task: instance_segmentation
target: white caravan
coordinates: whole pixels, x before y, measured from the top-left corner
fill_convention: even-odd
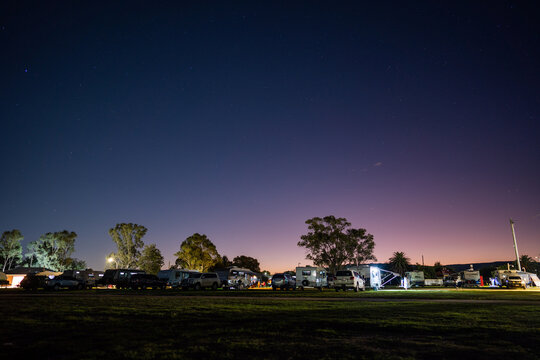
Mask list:
[[[178,269],[171,269],[167,270],[163,270],[159,271],[157,275],[159,279],[167,281],[167,286],[171,286],[173,288],[178,288],[182,285],[182,281],[187,279],[191,273],[197,273],[199,272],[194,270]]]
[[[321,267],[316,267],[307,266],[303,267],[296,267],[296,283],[300,290],[304,290],[304,288],[316,288],[320,290],[324,287],[327,287],[327,277],[326,270]]]
[[[405,273],[408,283],[410,287],[417,286],[425,286],[424,273],[423,271],[411,271]]]

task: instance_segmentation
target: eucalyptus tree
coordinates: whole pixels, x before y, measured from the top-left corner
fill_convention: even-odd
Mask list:
[[[260,265],[259,261],[255,258],[243,255],[241,255],[234,258],[232,263],[236,266],[249,269],[255,272],[260,272]]]
[[[364,229],[360,228],[356,229],[351,227],[351,223],[344,218],[337,218],[334,216],[327,216],[323,218],[317,217],[309,219],[305,222],[308,226],[308,233],[301,236],[301,240],[297,245],[306,248],[307,252],[306,258],[312,260],[314,264],[320,266],[328,268],[331,273],[334,273],[347,263],[358,263],[376,259],[373,253],[375,244],[373,236]]]
[[[22,259],[22,247],[21,242],[24,238],[20,231],[16,229],[9,231],[4,231],[0,238],[0,260],[2,263],[2,271],[10,270],[14,262],[17,263]]]
[[[176,264],[181,267],[188,269],[197,270],[204,273],[217,264],[221,259],[221,258],[214,244],[209,240],[207,236],[203,234],[195,233],[182,242],[179,251],[173,255],[177,256]]]
[[[151,274],[157,274],[161,269],[164,264],[164,259],[160,251],[156,246],[156,244],[149,244],[151,245],[146,245],[142,251],[139,261],[139,268]]]
[[[119,223],[113,228],[109,229],[109,234],[117,246],[117,251],[115,254],[115,261],[117,262],[117,266],[121,268],[133,268],[137,266],[140,256],[140,252],[144,245],[142,239],[147,232],[147,228],[141,225],[130,223]]]
[[[71,263],[76,259],[70,258],[75,249],[75,241],[78,234],[65,230],[60,232],[50,232],[43,235],[36,241],[32,242],[28,245],[29,253],[25,254],[31,259],[31,265],[35,265],[57,271],[65,271]],[[36,264],[33,264],[33,259],[35,259]]]

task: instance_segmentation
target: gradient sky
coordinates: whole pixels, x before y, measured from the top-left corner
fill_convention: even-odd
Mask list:
[[[343,217],[374,235],[378,261],[386,261],[394,251],[403,251],[414,261],[460,263],[514,259],[509,219],[514,217],[520,253],[540,256],[540,15],[536,2],[387,2],[379,4],[352,2],[265,3],[180,2],[89,2],[53,4],[12,1],[0,3],[0,115],[1,123],[0,230],[21,229],[25,245],[45,232],[67,230],[78,232],[75,255],[95,269],[103,269],[106,255],[116,249],[107,231],[118,222],[136,222],[150,229],[143,241],[157,244],[168,264],[184,239],[195,232],[207,234],[221,253],[231,258],[241,254],[258,258],[263,269],[282,271],[307,263],[304,250],[296,245],[309,217],[332,215]]]

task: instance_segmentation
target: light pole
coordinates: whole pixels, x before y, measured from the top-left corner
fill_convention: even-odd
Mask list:
[[[515,252],[516,258],[517,267],[518,271],[521,271],[521,266],[520,261],[517,244],[514,227],[514,222],[511,218],[510,221],[513,239]]]

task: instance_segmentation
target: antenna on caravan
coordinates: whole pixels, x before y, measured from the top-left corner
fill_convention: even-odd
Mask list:
[[[516,256],[517,266],[517,270],[520,271],[521,271],[521,267],[520,262],[518,251],[517,243],[515,233],[514,225],[514,221],[511,219],[510,218],[510,223],[513,237],[514,247]]]

